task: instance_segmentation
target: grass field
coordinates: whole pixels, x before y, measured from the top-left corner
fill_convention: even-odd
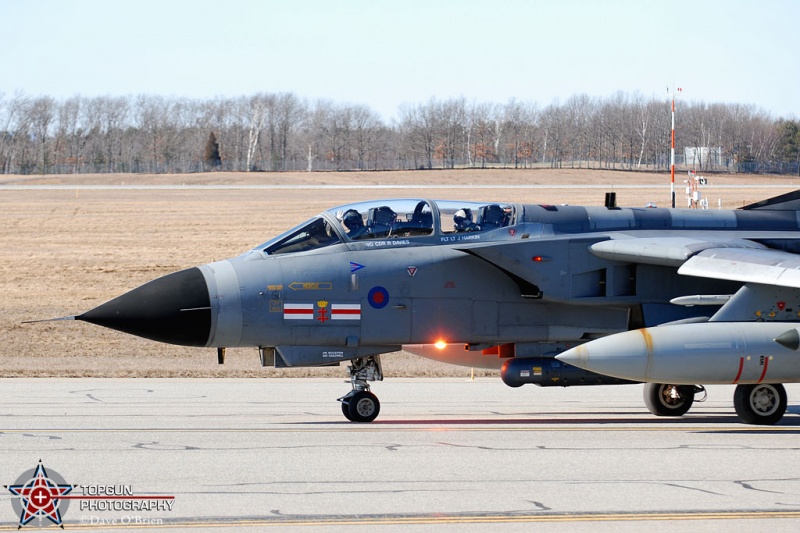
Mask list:
[[[154,278],[176,270],[234,256],[334,205],[382,197],[411,197],[509,201],[526,203],[602,205],[606,191],[616,191],[619,206],[641,206],[650,200],[665,208],[669,203],[669,175],[636,172],[565,170],[477,170],[406,172],[292,173],[218,173],[179,175],[0,176],[0,353],[2,357],[0,376],[94,376],[101,377],[164,376],[345,376],[345,368],[277,370],[259,367],[256,349],[229,350],[226,365],[218,366],[214,349],[185,348],[159,344],[79,322],[21,323],[26,320],[76,315]],[[791,177],[776,177],[715,175],[703,190],[713,207],[733,208],[798,188]],[[446,365],[400,353],[383,357],[386,376],[467,376],[470,370]],[[218,186],[272,186],[258,189],[192,188],[187,185]],[[169,189],[107,188],[120,185],[155,186],[178,185]],[[682,177],[677,185],[678,206],[685,205]],[[365,188],[318,188],[328,186]]]

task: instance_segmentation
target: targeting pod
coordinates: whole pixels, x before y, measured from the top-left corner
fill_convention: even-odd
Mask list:
[[[543,387],[552,386],[606,385],[613,384],[632,384],[637,382],[607,376],[578,368],[551,357],[523,358],[518,357],[506,360],[501,369],[501,378],[505,384],[511,387],[519,387],[525,384],[535,384]]]

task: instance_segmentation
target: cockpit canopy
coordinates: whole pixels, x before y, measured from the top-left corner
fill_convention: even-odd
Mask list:
[[[256,248],[269,255],[307,251],[345,242],[356,242],[377,239],[417,238],[458,233],[483,232],[515,224],[515,210],[513,204],[499,203],[483,203],[460,201],[432,201],[417,199],[392,199],[350,204],[331,209]]]
[[[405,237],[431,235],[433,231],[433,211],[428,201],[422,200],[386,200],[377,202],[367,202],[343,206],[327,212],[341,223],[341,228],[349,240],[375,239],[395,237]]]

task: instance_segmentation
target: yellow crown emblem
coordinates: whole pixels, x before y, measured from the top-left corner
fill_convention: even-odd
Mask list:
[[[328,302],[324,300],[321,300],[317,302],[318,307],[323,308],[327,307],[328,303]]]

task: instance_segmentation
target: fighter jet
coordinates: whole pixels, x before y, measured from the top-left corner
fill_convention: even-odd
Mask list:
[[[561,386],[644,383],[645,404],[657,416],[680,416],[687,412],[706,383],[736,383],[735,410],[745,423],[774,424],[782,417],[788,401],[782,383],[800,380],[800,190],[735,210],[706,210],[617,207],[611,194],[603,207],[405,199],[377,200],[332,208],[237,257],[176,272],[150,282],[73,318],[165,343],[215,348],[221,364],[227,347],[256,347],[263,364],[280,368],[338,365],[347,361],[352,390],[339,399],[344,417],[354,422],[372,422],[381,406],[369,383],[383,379],[380,356],[403,349],[422,356],[466,366],[500,369],[501,379],[512,388],[526,384]]]

